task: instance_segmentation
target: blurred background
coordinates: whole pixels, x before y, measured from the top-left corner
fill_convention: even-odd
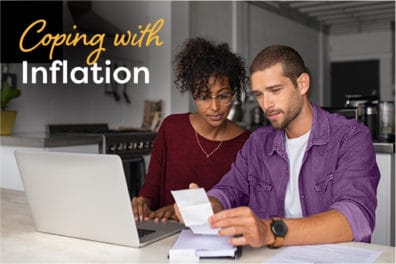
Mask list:
[[[21,97],[11,102],[10,107],[17,109],[18,113],[14,128],[15,133],[33,132],[44,133],[46,124],[67,123],[86,123],[105,122],[112,128],[125,127],[141,127],[143,118],[144,100],[162,100],[162,117],[179,112],[194,111],[194,106],[188,95],[180,96],[174,88],[172,60],[181,44],[189,37],[201,36],[215,41],[228,43],[232,49],[246,59],[247,67],[258,51],[271,44],[283,44],[292,46],[301,53],[312,73],[311,99],[318,105],[328,107],[344,107],[346,103],[345,95],[373,96],[375,100],[394,101],[394,22],[395,14],[394,1],[239,1],[235,2],[191,1],[158,2],[154,1],[68,1],[44,2],[2,1],[2,52],[1,57],[2,71],[16,74],[18,88],[22,90]],[[105,94],[106,86],[91,84],[85,85],[61,84],[34,84],[23,85],[21,81],[21,61],[25,59],[43,65],[50,62],[48,58],[49,46],[30,54],[17,52],[19,34],[14,34],[42,16],[48,17],[48,32],[74,32],[71,27],[76,23],[79,32],[106,32],[108,37],[105,43],[107,50],[101,55],[101,59],[110,59],[112,63],[128,67],[145,66],[150,69],[150,84],[128,84],[120,90],[125,88],[130,98],[130,104],[121,97],[119,101]],[[161,47],[110,47],[114,33],[137,32],[137,26],[155,22],[160,18],[165,18],[165,23],[159,34],[164,43]],[[81,47],[56,49],[57,57],[82,65],[91,49]],[[238,121],[249,127],[263,121],[261,117],[254,122],[255,101],[247,93],[242,109],[244,115],[238,115]],[[21,18],[19,14],[24,11],[32,15]]]
[[[377,225],[372,242],[395,246],[395,185],[394,133],[395,129],[395,1],[389,1],[30,1],[1,1],[1,48],[2,90],[4,81],[13,89],[18,88],[21,92],[20,96],[10,101],[6,110],[17,112],[12,134],[1,135],[1,187],[19,190],[23,189],[14,156],[14,149],[26,149],[114,154],[121,155],[131,197],[137,193],[144,178],[150,156],[152,143],[161,120],[170,114],[195,111],[194,103],[188,94],[180,95],[174,86],[173,58],[187,38],[199,36],[221,43],[226,41],[233,50],[246,59],[247,67],[258,52],[270,44],[284,44],[294,48],[302,55],[312,75],[310,95],[312,102],[329,110],[356,119],[368,126],[372,134],[377,160],[381,173],[381,179],[378,191]],[[59,81],[55,84],[33,84],[30,79],[27,84],[22,84],[22,61],[27,60],[30,66],[50,67],[52,61],[48,59],[49,47],[42,47],[31,53],[23,53],[18,49],[20,36],[27,26],[39,18],[45,18],[47,22],[46,32],[54,34],[61,33],[79,33],[91,36],[97,33],[106,33],[105,48],[98,63],[102,66],[105,60],[111,60],[111,67],[121,66],[129,68],[144,66],[149,69],[150,82],[146,85],[141,78],[136,84],[131,82],[123,85],[112,84],[64,84]],[[164,44],[160,46],[138,47],[134,46],[112,47],[112,40],[115,33],[138,32],[138,27],[154,23],[162,17],[165,22],[158,34]],[[243,97],[243,104],[234,104],[229,118],[250,130],[267,124],[262,112],[252,95],[248,91]],[[55,49],[54,59],[67,60],[70,67],[85,66],[86,57],[94,48],[78,46],[74,47],[59,47]]]

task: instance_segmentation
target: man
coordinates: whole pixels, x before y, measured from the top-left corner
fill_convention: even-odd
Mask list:
[[[215,214],[208,220],[213,228],[222,228],[218,233],[222,236],[231,236],[230,242],[235,245],[250,245],[254,247],[327,243],[350,241],[360,241],[369,242],[375,225],[376,191],[379,179],[379,173],[369,130],[363,125],[335,114],[331,114],[310,103],[308,96],[310,85],[310,75],[300,55],[290,47],[277,45],[268,47],[259,53],[253,61],[250,69],[252,90],[259,104],[272,126],[257,129],[252,134],[238,155],[229,172],[208,192]],[[190,184],[190,188],[195,188],[194,184]]]

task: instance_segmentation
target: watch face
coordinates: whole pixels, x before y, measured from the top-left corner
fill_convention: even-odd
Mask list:
[[[276,220],[271,224],[271,228],[273,233],[275,236],[284,237],[286,235],[287,231],[287,227],[284,222],[280,220]]]

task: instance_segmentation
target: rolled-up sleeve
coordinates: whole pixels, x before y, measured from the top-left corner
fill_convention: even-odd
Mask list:
[[[334,202],[330,208],[340,211],[347,219],[353,232],[354,241],[370,242],[372,233],[375,226],[375,212],[377,204],[377,188],[380,176],[379,170],[376,162],[374,149],[368,129],[362,125],[353,127],[342,143],[337,169],[334,173]]]
[[[337,202],[332,205],[331,208],[336,210],[342,213],[347,219],[351,227],[354,239],[354,241],[363,242],[370,242],[371,235],[373,230],[371,226],[370,222],[367,217],[359,207],[353,203],[343,202]]]

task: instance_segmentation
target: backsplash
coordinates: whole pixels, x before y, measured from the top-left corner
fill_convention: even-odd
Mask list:
[[[68,85],[56,84],[22,84],[22,64],[9,64],[9,72],[17,73],[17,85],[21,92],[21,96],[10,103],[9,108],[18,112],[14,128],[14,133],[44,133],[46,124],[71,123],[108,123],[111,128],[118,128],[119,126],[136,127],[140,127],[142,123],[144,106],[144,101],[148,96],[149,85],[144,83],[136,84],[129,84],[127,90],[130,100],[130,104],[127,104],[121,94],[119,102],[116,102],[113,96],[109,94],[105,95],[105,86],[92,84],[86,85],[66,84]]]

